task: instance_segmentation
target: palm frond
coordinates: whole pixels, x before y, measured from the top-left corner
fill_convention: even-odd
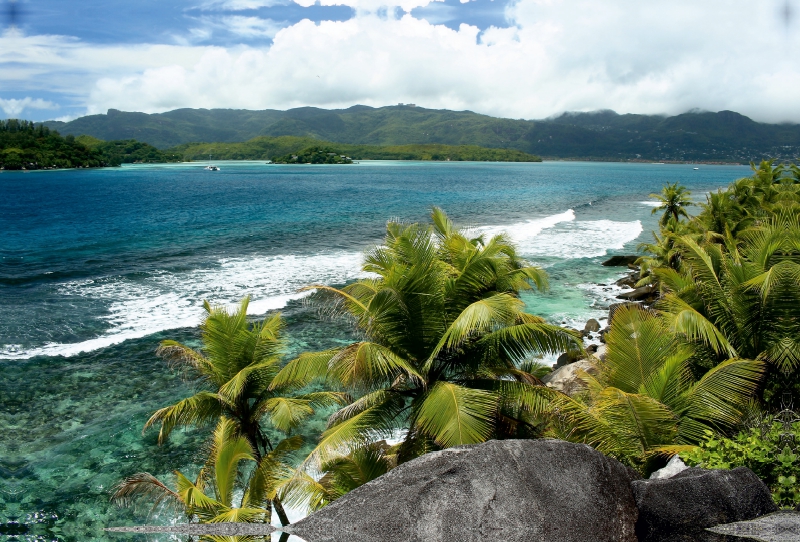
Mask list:
[[[462,387],[448,382],[438,382],[426,395],[415,415],[416,425],[439,445],[445,447],[483,442],[489,439],[492,432],[493,419],[499,405],[498,395],[486,391]]]

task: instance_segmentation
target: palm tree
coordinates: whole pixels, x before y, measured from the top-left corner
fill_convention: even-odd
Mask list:
[[[506,236],[500,235],[487,239],[456,228],[442,210],[432,210],[433,225],[388,223],[384,244],[366,252],[363,270],[371,276],[339,289],[318,285],[315,300],[326,313],[348,317],[363,339],[345,347],[303,355],[289,363],[273,381],[272,386],[302,385],[322,377],[360,395],[359,399],[335,413],[311,457],[325,462],[347,447],[401,431],[404,437],[398,451],[399,462],[434,449],[481,442],[493,437],[524,436],[539,430],[535,420],[553,393],[521,365],[534,353],[582,349],[578,336],[525,311],[518,291],[547,285],[546,273],[520,259]]]
[[[316,478],[301,470],[297,470],[294,477],[281,487],[285,502],[298,506],[307,505],[312,512],[318,510],[358,487],[383,475],[397,465],[396,446],[390,446],[384,440],[365,444],[356,448],[345,455],[336,456],[322,463],[318,471],[322,476]]]
[[[144,430],[160,423],[158,443],[164,443],[175,426],[204,425],[212,423],[223,417],[230,420],[235,434],[246,439],[257,462],[273,450],[273,445],[261,424],[265,419],[274,429],[287,434],[318,408],[346,402],[343,393],[323,392],[296,395],[298,388],[290,383],[275,386],[274,378],[280,368],[284,346],[280,336],[283,325],[280,315],[276,314],[262,322],[249,324],[247,318],[248,298],[244,298],[237,311],[232,312],[204,303],[206,316],[200,327],[203,349],[199,351],[174,341],[162,341],[157,353],[198,381],[201,389],[191,396],[155,412],[146,423]],[[274,505],[282,524],[289,524],[280,502],[276,498]]]
[[[671,218],[678,222],[681,217],[688,218],[689,216],[685,208],[694,204],[689,198],[692,193],[677,183],[674,183],[665,185],[660,194],[650,194],[650,197],[658,200],[660,204],[651,211],[653,215],[663,210],[663,214],[660,220],[660,225],[665,226]]]
[[[291,477],[293,470],[288,463],[290,456],[303,444],[300,436],[285,439],[259,461],[249,441],[239,433],[238,422],[222,416],[213,434],[209,462],[200,472],[194,482],[179,471],[175,471],[176,483],[174,490],[149,473],[138,473],[126,479],[115,487],[112,502],[120,506],[126,506],[141,498],[154,501],[154,507],[162,503],[182,507],[189,518],[204,523],[231,522],[251,522],[268,523],[270,519],[270,502],[275,499],[276,492],[281,480]],[[239,479],[245,479],[238,505],[234,504],[235,490]]]
[[[655,271],[667,292],[657,306],[662,309],[670,331],[682,335],[685,340],[708,348],[720,359],[736,356],[769,362],[770,372],[790,377],[800,365],[800,341],[797,337],[796,328],[800,315],[800,215],[795,208],[789,208],[775,215],[761,226],[747,230],[723,245],[709,244],[702,246],[686,236],[679,240],[683,264],[681,271],[663,269]]]
[[[672,455],[700,442],[704,437],[704,431],[731,428],[739,421],[742,409],[757,387],[764,369],[764,362],[733,357],[719,364],[696,381],[689,370],[690,359],[698,352],[670,330],[666,322],[654,312],[635,306],[617,308],[606,340],[608,348],[606,360],[597,362],[598,375],[594,377],[583,373],[588,389],[584,397],[574,398],[560,396],[556,401],[556,411],[564,424],[555,426],[557,435],[572,441],[583,442],[648,474],[653,467],[652,459],[659,456]]]

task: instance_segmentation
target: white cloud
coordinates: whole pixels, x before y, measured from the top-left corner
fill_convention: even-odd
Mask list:
[[[279,22],[267,19],[251,16],[235,16],[230,16],[214,17],[206,16],[199,19],[205,25],[205,29],[195,29],[191,32],[204,39],[211,38],[212,31],[210,29],[218,30],[232,34],[245,39],[260,38],[273,38],[278,31],[285,25]]]
[[[65,50],[42,47],[40,54],[42,70],[51,62],[98,67],[87,101],[89,112],[104,112],[108,107],[152,112],[181,107],[287,108],[298,106],[344,107],[358,103],[376,106],[406,101],[433,108],[467,109],[514,118],[542,118],[564,110],[612,109],[623,112],[676,114],[696,107],[711,110],[731,109],[765,121],[800,121],[800,70],[794,58],[800,49],[798,33],[785,31],[777,16],[777,8],[742,0],[676,0],[669,2],[570,0],[520,0],[508,6],[506,15],[517,26],[505,29],[490,28],[484,32],[464,24],[456,31],[406,15],[398,20],[390,8],[383,17],[368,13],[387,0],[322,0],[322,4],[346,3],[356,8],[357,15],[348,21],[315,23],[305,20],[278,31],[270,48],[235,48],[143,46],[132,48],[97,48],[73,43]],[[271,34],[273,23],[242,16],[228,24],[231,31]],[[413,7],[429,3],[425,0],[393,0],[408,11],[402,1]],[[0,83],[8,76],[3,68]]]
[[[31,97],[27,97],[20,99],[4,99],[0,98],[0,107],[9,118],[18,118],[24,110],[29,109],[48,110],[59,109],[58,105],[52,102],[41,99],[35,99]]]
[[[288,5],[293,0],[212,0],[201,5],[200,8],[206,10],[227,10],[231,11],[252,10],[280,5]]]

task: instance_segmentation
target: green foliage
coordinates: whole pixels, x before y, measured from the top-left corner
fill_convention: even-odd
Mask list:
[[[758,165],[752,164],[753,176],[735,181],[728,189],[709,195],[700,214],[688,221],[682,211],[688,201],[681,187],[669,185],[661,196],[665,212],[660,235],[656,235],[655,243],[642,246],[651,254],[641,259],[644,281],[659,285],[662,296],[656,306],[664,314],[669,330],[704,353],[694,358],[692,370],[696,374],[731,357],[768,361],[768,373],[761,397],[768,408],[773,408],[777,397],[796,390],[796,375],[800,362],[800,344],[796,331],[800,316],[800,210],[800,177],[797,166],[776,165],[770,160]]]
[[[79,142],[72,136],[62,137],[57,133],[41,125],[37,126],[30,122],[11,119],[6,121],[0,121],[0,169],[11,170],[27,170],[86,167],[101,167],[115,164],[100,152],[89,148]]]
[[[353,160],[348,157],[335,151],[330,147],[312,146],[297,152],[297,154],[288,154],[273,158],[273,163],[282,164],[351,164]]]
[[[156,411],[146,423],[144,430],[160,424],[159,443],[163,443],[177,426],[203,426],[225,418],[227,433],[246,440],[258,466],[277,449],[270,440],[261,422],[265,420],[276,430],[288,434],[315,412],[316,408],[342,404],[347,399],[344,394],[332,392],[299,393],[300,386],[289,383],[276,383],[275,378],[280,368],[284,345],[281,335],[283,324],[280,314],[251,325],[246,318],[249,299],[245,297],[237,311],[231,312],[205,303],[206,317],[201,325],[203,349],[199,351],[174,341],[162,341],[157,353],[198,381],[200,389],[193,395]],[[275,508],[284,524],[288,522],[279,501],[274,501]]]
[[[456,228],[443,211],[434,208],[431,225],[388,222],[385,242],[366,253],[363,270],[373,275],[338,289],[316,284],[312,300],[325,315],[347,317],[364,339],[343,348],[303,355],[287,364],[275,378],[272,387],[290,384],[301,386],[319,378],[361,397],[333,415],[311,459],[323,464],[346,449],[369,443],[377,436],[407,430],[397,453],[401,462],[434,449],[481,442],[490,438],[519,437],[539,435],[538,418],[554,393],[524,369],[527,361],[537,353],[581,349],[579,336],[523,311],[519,290],[546,287],[546,273],[521,260],[505,235],[487,239]]]
[[[133,139],[110,141],[107,142],[96,140],[88,142],[88,136],[80,136],[77,140],[87,137],[87,145],[101,152],[108,162],[117,164],[126,163],[161,163],[180,162],[184,160],[182,154],[170,151],[162,151],[151,145],[137,141]]]
[[[383,475],[397,465],[397,446],[389,446],[384,440],[359,446],[346,455],[336,456],[322,463],[318,471],[323,476],[313,477],[302,471],[298,471],[293,478],[282,487],[284,502],[299,506],[307,504],[311,511],[318,510],[360,486]]]
[[[460,145],[422,144],[387,146],[346,144],[291,136],[275,137],[261,136],[242,143],[191,143],[177,146],[169,151],[184,155],[188,159],[197,160],[206,159],[210,156],[223,160],[271,160],[276,163],[337,163],[342,155],[358,160],[425,160],[534,162],[542,160],[535,156],[516,150],[478,147],[473,145]],[[323,154],[333,153],[331,161],[325,156],[315,156],[316,151]],[[305,161],[299,162],[293,156]]]
[[[743,408],[759,384],[765,365],[759,361],[731,359],[718,365],[698,379],[694,379],[689,370],[689,362],[694,352],[694,348],[668,329],[666,322],[658,314],[636,307],[619,307],[615,313],[606,341],[608,349],[605,361],[596,363],[597,376],[582,374],[589,390],[581,397],[560,397],[556,402],[559,414],[566,422],[559,434],[566,439],[590,444],[598,450],[648,474],[656,456],[671,455],[701,441],[705,431],[733,427],[739,422]]]
[[[800,422],[792,423],[788,432],[785,428],[784,424],[772,417],[768,417],[759,425],[742,431],[729,438],[707,430],[703,440],[697,447],[679,454],[689,465],[715,469],[730,469],[738,467],[748,467],[770,488],[774,501],[783,508],[794,508],[800,504],[800,486],[797,482],[800,475],[800,455],[793,450],[800,441]]]
[[[278,487],[283,480],[291,477],[293,470],[287,461],[302,443],[298,437],[284,439],[263,458],[257,460],[255,452],[246,438],[240,435],[236,422],[226,417],[221,417],[213,434],[209,452],[209,460],[193,482],[179,470],[175,472],[176,481],[175,490],[148,473],[138,473],[129,477],[114,488],[112,502],[121,506],[127,506],[142,498],[152,501],[154,508],[163,502],[183,509],[188,518],[203,523],[232,522],[249,522],[268,523],[270,519],[270,504],[276,497]],[[234,496],[237,488],[241,495],[238,503],[234,503]]]
[[[652,210],[652,214],[664,211],[659,222],[662,227],[667,225],[671,220],[678,221],[682,218],[690,218],[686,211],[686,207],[694,204],[690,198],[691,192],[677,183],[672,183],[665,186],[660,194],[651,194],[650,197],[656,199],[660,204]]]
[[[533,155],[564,158],[586,158],[612,160],[745,162],[766,155],[789,159],[799,154],[800,126],[787,124],[773,125],[758,123],[731,111],[690,113],[669,117],[657,115],[619,115],[611,111],[571,113],[540,121],[489,117],[469,111],[437,110],[407,106],[380,107],[355,106],[342,110],[327,110],[309,107],[280,111],[182,109],[158,114],[147,114],[109,110],[108,114],[86,116],[67,123],[47,122],[47,126],[65,133],[86,134],[105,140],[129,139],[132,135],[162,149],[197,141],[242,142],[261,136],[290,136],[310,140],[305,145],[257,157],[267,159],[327,141],[353,145],[440,145],[514,149]],[[342,153],[355,158],[350,150],[336,148]],[[223,155],[212,152],[216,159]]]

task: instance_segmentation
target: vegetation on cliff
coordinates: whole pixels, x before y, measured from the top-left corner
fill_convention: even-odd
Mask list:
[[[162,152],[151,145],[133,140],[121,141],[102,141],[89,136],[75,137],[71,135],[63,137],[58,133],[42,125],[36,125],[31,122],[11,119],[6,121],[0,121],[0,168],[7,170],[27,170],[118,166],[124,163],[150,163],[179,162],[183,158],[179,154]]]
[[[103,141],[84,134],[75,139],[90,148],[99,151],[110,162],[115,164],[132,163],[159,163],[180,162],[184,160],[182,154],[168,151],[162,151],[151,145],[133,139],[125,140]]]
[[[77,141],[74,136],[62,137],[57,133],[43,126],[36,126],[31,122],[12,120],[0,121],[0,168],[7,170],[34,170],[41,169],[97,167],[115,165],[98,150],[92,149]]]

